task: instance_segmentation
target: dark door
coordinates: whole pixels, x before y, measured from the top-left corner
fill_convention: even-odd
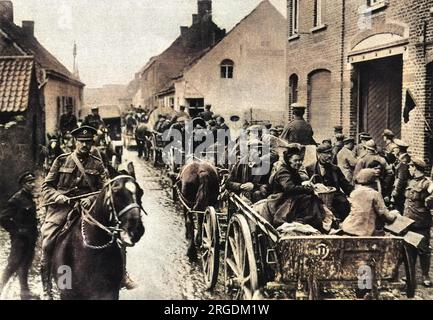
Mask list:
[[[402,56],[397,56],[389,58],[380,59],[369,62],[363,63],[359,65],[360,77],[360,95],[359,130],[369,132],[372,136],[378,145],[383,146],[382,134],[384,129],[391,129],[397,137],[401,137],[402,99]]]

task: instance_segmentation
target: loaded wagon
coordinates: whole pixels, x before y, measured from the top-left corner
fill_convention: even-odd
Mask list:
[[[204,215],[201,250],[204,278],[208,289],[212,290],[217,283],[221,268],[223,268],[223,282],[227,293],[231,299],[253,299],[258,298],[281,299],[319,299],[334,298],[349,290],[358,294],[365,298],[378,299],[382,298],[382,293],[401,288],[401,284],[394,281],[400,264],[404,264],[406,275],[406,297],[414,297],[416,283],[414,266],[410,262],[404,237],[389,235],[378,237],[359,237],[332,235],[315,235],[285,234],[276,229],[237,194],[225,192],[225,198],[228,202],[226,212],[219,212],[210,206],[205,212],[195,212]]]
[[[122,159],[123,151],[123,145],[124,145],[122,133],[122,125],[121,110],[119,106],[115,105],[108,106],[103,106],[99,107],[99,112],[101,117],[106,125],[105,130],[106,151],[106,155],[111,164],[111,165],[115,166],[121,163]]]

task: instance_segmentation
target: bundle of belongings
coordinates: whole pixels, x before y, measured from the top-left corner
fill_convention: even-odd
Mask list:
[[[276,229],[282,237],[298,236],[302,235],[305,236],[309,236],[320,235],[321,233],[310,225],[307,225],[296,222],[291,222],[293,223],[285,223]]]

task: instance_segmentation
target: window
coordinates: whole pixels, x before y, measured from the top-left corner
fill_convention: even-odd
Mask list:
[[[325,0],[315,0],[314,15],[314,27],[322,26],[323,24],[322,17],[323,11],[322,13],[323,7],[323,1]]]
[[[382,0],[368,0],[368,6],[374,6],[384,1]]]
[[[226,59],[221,62],[221,78],[226,79],[231,79],[233,78],[234,68],[234,63],[232,60]]]
[[[387,0],[367,0],[367,8],[363,10],[363,14],[367,14],[379,11],[384,9],[388,7],[389,3],[389,1]]]
[[[290,2],[290,13],[289,18],[290,16],[289,23],[290,23],[289,28],[289,36],[297,35],[299,31],[299,0],[289,0]]]
[[[290,106],[294,103],[298,102],[298,82],[299,80],[297,75],[296,74],[292,74],[289,79],[289,106]]]

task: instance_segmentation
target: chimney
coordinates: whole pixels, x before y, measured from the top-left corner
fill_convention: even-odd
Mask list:
[[[198,0],[198,17],[200,21],[211,21],[212,19],[212,0]]]
[[[192,17],[192,21],[193,25],[197,24],[199,22],[198,15],[199,14],[193,14]]]
[[[181,26],[180,29],[181,36],[182,36],[186,35],[187,31],[188,31],[189,27],[185,26]]]
[[[0,1],[0,21],[2,20],[7,21],[13,23],[14,19],[13,5],[12,1]]]
[[[34,37],[34,21],[22,21],[22,29],[24,33],[27,37]]]

